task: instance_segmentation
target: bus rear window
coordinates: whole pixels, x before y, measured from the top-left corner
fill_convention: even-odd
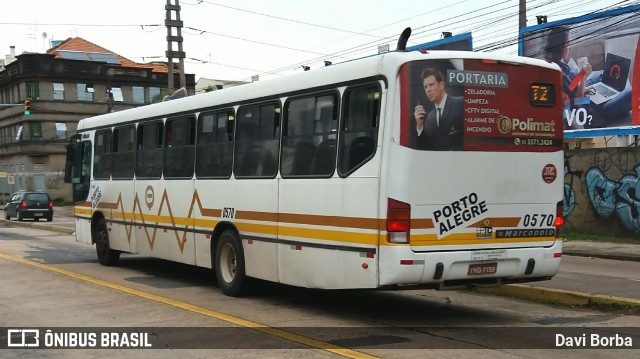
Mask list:
[[[557,151],[562,148],[562,104],[556,94],[560,79],[558,70],[533,65],[474,59],[438,59],[410,62],[401,67],[401,134],[400,143],[404,146],[419,150],[444,151],[517,151],[538,152]]]

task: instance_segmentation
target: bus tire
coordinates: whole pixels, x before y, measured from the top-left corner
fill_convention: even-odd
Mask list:
[[[215,271],[218,284],[223,294],[230,296],[240,296],[246,292],[248,284],[248,279],[245,274],[245,268],[244,255],[241,243],[236,233],[232,230],[225,230],[218,239],[215,251]]]
[[[110,248],[109,238],[108,231],[105,219],[101,218],[96,225],[95,233],[94,231],[93,235],[93,239],[95,243],[96,247],[96,251],[100,264],[107,266],[113,266],[117,265],[120,257],[120,251],[115,250]]]

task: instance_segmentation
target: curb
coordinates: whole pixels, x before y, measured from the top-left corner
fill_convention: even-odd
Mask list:
[[[12,226],[27,227],[44,230],[53,231],[66,234],[70,234],[70,235],[75,233],[75,228],[69,228],[52,225],[42,224],[36,224],[31,222],[9,221],[5,219],[0,219],[0,222],[6,226]]]
[[[640,257],[636,255],[617,254],[607,253],[599,253],[595,256],[594,253],[585,252],[577,250],[569,250],[563,249],[563,255],[575,256],[597,258],[608,259],[612,260],[631,261],[640,261]]]
[[[542,301],[571,306],[600,306],[605,305],[619,308],[640,310],[640,300],[606,295],[591,294],[572,291],[539,287],[535,287],[518,284],[510,284],[495,288],[481,288],[476,290],[481,293],[507,296],[530,300]]]

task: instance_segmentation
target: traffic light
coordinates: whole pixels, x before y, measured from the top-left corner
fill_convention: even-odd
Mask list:
[[[24,103],[24,114],[25,116],[29,116],[31,111],[31,102],[28,98]]]

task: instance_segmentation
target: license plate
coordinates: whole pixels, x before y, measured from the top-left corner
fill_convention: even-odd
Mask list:
[[[34,216],[37,216],[35,217],[39,216],[43,216],[43,214],[41,213],[34,213]]]
[[[468,268],[468,275],[482,275],[495,274],[497,271],[497,263],[495,262],[491,262],[493,263],[488,263],[470,264]]]

